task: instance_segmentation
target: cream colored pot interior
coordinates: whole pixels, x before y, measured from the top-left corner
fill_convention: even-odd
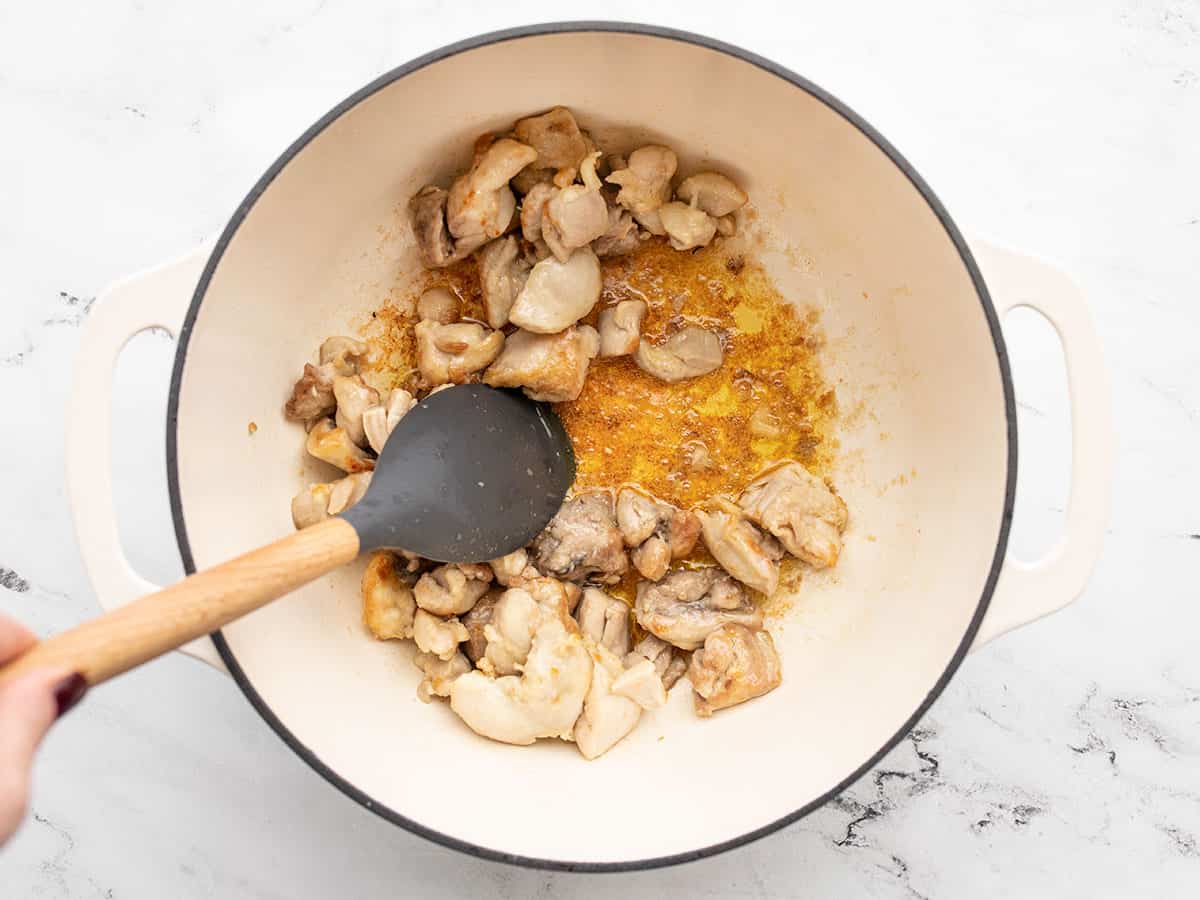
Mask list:
[[[503,746],[475,736],[444,706],[419,703],[409,645],[375,642],[360,625],[359,566],[336,573],[224,630],[230,648],[251,686],[291,735],[329,769],[372,801],[430,830],[494,851],[551,861],[626,862],[686,853],[747,835],[822,798],[892,739],[940,681],[979,609],[1002,528],[1008,455],[1002,375],[988,322],[966,266],[934,211],[896,164],[857,128],[819,100],[778,75],[721,52],[657,36],[611,33],[534,35],[458,53],[393,81],[342,115],[287,164],[259,198],[222,255],[193,324],[178,400],[178,490],[193,560],[201,568],[290,532],[289,501],[304,480],[322,473],[303,457],[301,432],[280,414],[289,385],[325,336],[355,330],[418,266],[402,207],[414,190],[464,167],[473,137],[533,111],[564,103],[610,148],[629,149],[648,137],[680,150],[682,174],[709,163],[735,175],[756,205],[777,284],[798,306],[819,308],[829,340],[825,365],[846,416],[837,484],[852,513],[843,560],[833,573],[809,576],[788,615],[772,627],[784,662],[784,685],[769,696],[700,721],[685,685],[608,755],[589,764],[568,744],[549,741],[528,749]]]

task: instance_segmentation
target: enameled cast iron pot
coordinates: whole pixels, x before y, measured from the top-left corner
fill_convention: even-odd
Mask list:
[[[609,754],[589,764],[565,742],[513,748],[474,736],[444,705],[419,703],[409,648],[371,640],[360,625],[358,567],[349,567],[189,648],[230,674],[271,727],[320,775],[386,819],[443,844],[489,858],[557,868],[628,869],[692,860],[763,836],[822,805],[878,761],[925,712],[974,645],[1071,602],[1081,592],[1098,552],[1107,512],[1111,440],[1107,388],[1096,338],[1079,292],[1061,274],[1025,257],[966,242],[922,178],[871,126],[820,88],[762,58],[699,36],[634,25],[585,23],[541,26],[490,34],[434,52],[386,74],[337,106],[287,149],[254,187],[215,244],[113,286],[95,303],[81,348],[68,440],[69,485],[84,558],[102,605],[115,606],[153,588],[133,574],[119,547],[111,496],[109,372],[127,337],[149,326],[165,326],[179,337],[167,424],[169,485],[180,552],[189,573],[289,532],[289,499],[309,475],[300,433],[279,411],[291,381],[324,337],[349,331],[418,269],[403,203],[420,186],[466,167],[473,137],[555,104],[567,104],[602,143],[658,140],[679,150],[683,174],[708,161],[733,175],[749,191],[766,237],[765,261],[786,298],[820,309],[828,339],[827,371],[847,416],[836,483],[852,511],[845,552],[837,570],[807,578],[790,614],[775,629],[786,679],[772,695],[699,721],[685,686]],[[999,321],[1014,305],[1034,305],[1058,327],[1067,355],[1074,447],[1068,523],[1061,542],[1036,565],[1005,559],[1016,474],[1017,435],[1012,384]]]

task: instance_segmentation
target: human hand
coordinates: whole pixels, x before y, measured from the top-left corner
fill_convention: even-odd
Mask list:
[[[36,669],[0,686],[0,846],[9,839],[22,821],[28,803],[30,777],[34,755],[38,745],[52,724],[82,697],[86,689],[86,682],[79,674],[57,669]],[[15,622],[0,615],[0,666],[16,657],[37,642],[35,636]]]

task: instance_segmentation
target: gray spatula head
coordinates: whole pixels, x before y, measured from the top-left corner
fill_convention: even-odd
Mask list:
[[[341,516],[357,530],[363,550],[383,547],[402,548],[429,559],[445,562],[477,562],[497,558],[528,544],[558,511],[576,473],[572,444],[557,416],[545,405],[531,401],[519,393],[472,384],[452,387],[432,394],[407,413],[391,433],[378,460],[367,494]]]

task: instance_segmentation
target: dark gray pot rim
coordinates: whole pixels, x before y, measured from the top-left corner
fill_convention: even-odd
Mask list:
[[[177,430],[180,387],[193,326],[213,273],[245,217],[282,169],[311,141],[340,116],[387,85],[434,62],[486,45],[537,35],[578,32],[611,32],[644,35],[693,44],[733,56],[771,73],[813,96],[846,119],[888,156],[926,200],[956,248],[971,277],[992,336],[1003,383],[1007,429],[1007,472],[1004,509],[992,564],[975,612],[951,661],[913,715],[877,752],[830,791],[786,816],[730,840],[675,855],[616,862],[574,862],[530,857],[493,850],[432,830],[377,802],[327,766],[281,722],[247,677],[220,631],[211,636],[231,675],[254,708],[294,752],[325,779],[362,806],[413,833],[450,848],[485,859],[540,869],[582,872],[612,872],[644,870],[698,860],[738,847],[781,829],[827,803],[871,769],[907,735],[933,704],[963,661],[986,613],[1004,560],[1014,506],[1017,459],[1017,433],[1014,393],[1007,352],[998,318],[983,279],[967,245],[944,206],[908,161],[859,115],[829,93],[791,71],[753,53],[710,38],[678,30],[633,23],[584,21],[540,24],[488,33],[446,46],[389,71],[338,104],[301,135],[266,171],[235,211],[216,244],[200,278],[178,339],[168,402],[167,429],[167,471],[172,515],[183,564],[189,575],[195,571],[179,490]]]

